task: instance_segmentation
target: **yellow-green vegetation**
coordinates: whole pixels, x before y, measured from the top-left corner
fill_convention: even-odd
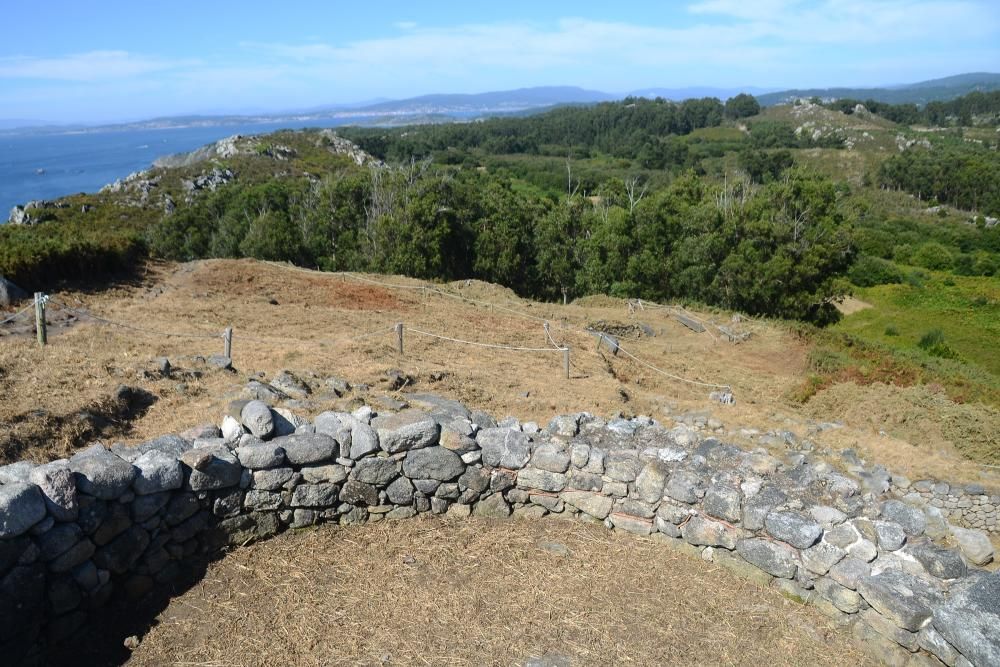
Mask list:
[[[949,350],[953,350],[959,359],[1000,376],[1000,346],[994,343],[1000,340],[1000,280],[994,277],[969,277],[930,272],[927,279],[915,284],[880,285],[856,290],[856,296],[874,306],[849,315],[834,328],[900,350],[921,350],[932,356],[947,358]],[[943,336],[935,350],[933,341],[921,348],[920,341],[937,330]]]

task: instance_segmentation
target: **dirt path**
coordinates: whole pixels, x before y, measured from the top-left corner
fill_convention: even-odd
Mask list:
[[[134,667],[176,665],[519,665],[534,657],[548,656],[548,665],[677,664],[748,665],[869,665],[848,635],[837,631],[814,609],[789,601],[772,589],[761,589],[712,564],[669,549],[653,541],[564,520],[525,521],[445,520],[426,518],[364,527],[324,528],[299,534],[287,533],[266,543],[238,550],[211,566],[201,583],[170,603],[127,663]]]

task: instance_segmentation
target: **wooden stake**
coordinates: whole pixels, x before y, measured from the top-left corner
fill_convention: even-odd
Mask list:
[[[570,348],[566,346],[563,350],[564,362],[564,366],[566,379],[570,379]]]
[[[223,339],[224,337],[224,356],[228,359],[232,359],[232,337],[233,331],[232,327],[227,327],[224,332]]]
[[[44,293],[40,292],[34,293],[35,301],[35,313],[37,340],[39,345],[44,347],[47,343],[47,333],[46,326]]]
[[[404,352],[403,335],[403,331],[404,327],[403,323],[397,323],[395,327],[396,332],[397,336],[397,343],[398,353],[402,356]]]

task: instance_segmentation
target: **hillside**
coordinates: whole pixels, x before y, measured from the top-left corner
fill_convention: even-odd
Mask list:
[[[951,100],[974,91],[985,92],[1000,90],[1000,74],[983,72],[956,75],[943,78],[896,86],[865,88],[835,87],[831,88],[792,89],[757,95],[758,100],[763,107],[787,103],[799,99],[809,99],[816,97],[825,100],[844,98],[867,100],[871,99],[881,102],[895,104],[911,103],[923,106],[930,102]]]
[[[503,286],[543,310],[565,300],[612,297],[620,313],[627,299],[684,305],[725,318],[772,318],[784,349],[799,349],[791,374],[770,391],[751,383],[744,390],[806,415],[838,420],[858,394],[874,403],[853,414],[873,432],[894,432],[906,439],[932,433],[935,446],[979,463],[1000,463],[995,423],[1000,397],[997,351],[982,342],[1000,334],[997,296],[1000,244],[995,133],[988,127],[907,127],[865,110],[846,112],[812,104],[757,109],[744,98],[725,105],[709,99],[675,103],[645,100],[560,109],[536,116],[427,127],[303,131],[231,138],[191,154],[164,159],[159,165],[92,194],[81,194],[18,211],[19,223],[0,228],[0,272],[29,291],[107,290],[109,282],[141,280],[151,258],[182,262],[212,258],[282,261],[325,271],[398,275],[440,282],[475,280]],[[548,392],[526,367],[517,382],[528,391]],[[626,387],[630,409],[654,410]],[[128,321],[155,321],[153,314],[125,312]],[[705,359],[706,368],[724,376],[727,367]],[[844,307],[851,293],[859,307]]]

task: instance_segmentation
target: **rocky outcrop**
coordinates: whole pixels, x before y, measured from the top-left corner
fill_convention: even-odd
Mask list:
[[[546,428],[509,418],[499,422],[445,398],[414,394],[413,408],[386,415],[366,406],[352,412],[324,412],[310,422],[259,400],[233,402],[221,425],[157,439],[130,448],[94,446],[66,460],[39,466],[24,462],[0,468],[0,652],[15,664],[48,638],[69,638],[84,628],[90,612],[113,596],[140,597],[154,585],[173,582],[184,560],[312,524],[390,521],[425,514],[494,518],[562,515],[645,536],[694,554],[815,606],[871,646],[886,663],[997,665],[1000,643],[996,629],[1000,575],[975,568],[992,557],[979,531],[956,532],[961,551],[931,541],[936,528],[925,511],[894,494],[890,474],[869,469],[867,482],[853,483],[820,458],[792,451],[776,456],[726,443],[681,424],[669,428],[649,418],[603,420],[586,413],[557,417]],[[286,376],[284,389],[303,388]]]
[[[33,225],[43,221],[44,218],[42,212],[47,209],[60,209],[69,207],[68,203],[60,201],[34,200],[22,205],[17,205],[12,208],[9,214],[8,220],[8,224],[17,225]]]

